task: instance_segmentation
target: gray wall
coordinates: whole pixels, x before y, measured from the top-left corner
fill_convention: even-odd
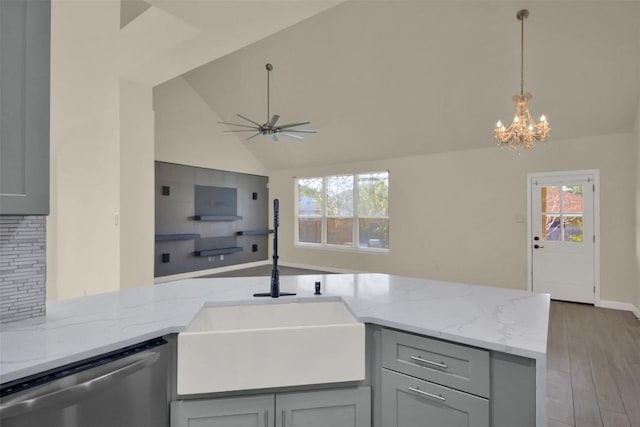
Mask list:
[[[46,265],[45,233],[46,227],[45,216],[14,216],[0,216],[0,324],[20,320],[44,316],[45,312],[46,290],[45,285]]]
[[[261,176],[160,162],[155,163],[155,230],[156,236],[154,262],[154,272],[156,277],[266,260],[268,255],[269,235],[255,236],[237,236],[238,231],[268,230],[269,191],[267,177]],[[198,221],[193,219],[194,215],[215,215],[205,208],[199,207],[204,212],[197,212],[198,206],[208,204],[220,215],[237,215],[243,218],[229,221]],[[194,251],[227,248],[240,248],[238,252],[224,255],[222,259],[220,255],[201,257],[194,255]],[[196,234],[201,237],[181,240],[163,241],[159,238],[176,234]],[[196,185],[200,190],[203,186],[211,188],[215,187],[208,202],[204,202],[195,196],[204,194],[196,190]],[[228,196],[229,189],[235,189],[236,200]],[[163,262],[162,254],[169,254],[169,262]],[[163,187],[169,187],[169,195],[163,195]],[[228,205],[220,210],[214,206]],[[256,192],[256,200],[252,199]],[[253,245],[257,245],[255,252]]]

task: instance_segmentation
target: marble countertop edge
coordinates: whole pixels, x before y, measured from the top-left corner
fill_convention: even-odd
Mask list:
[[[10,382],[158,337],[183,332],[203,306],[275,303],[319,300],[328,301],[341,299],[359,321],[538,360],[545,361],[550,296],[511,289],[495,288],[379,274],[347,274],[312,276],[281,276],[281,290],[299,292],[296,297],[276,300],[252,298],[253,292],[267,290],[266,278],[194,279],[175,281],[133,290],[53,302],[46,317],[38,321],[23,321],[5,325],[0,332],[0,384]],[[431,313],[423,309],[430,304],[435,306],[445,305],[443,312],[453,313],[439,323],[432,323]],[[314,282],[319,276],[323,281],[323,296],[313,296]],[[470,307],[477,311],[477,317],[461,320],[456,317]]]

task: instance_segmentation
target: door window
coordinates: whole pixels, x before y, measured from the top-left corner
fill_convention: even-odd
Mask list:
[[[546,241],[569,242],[583,242],[584,238],[583,218],[584,214],[583,187],[582,183],[573,185],[553,185],[540,187],[541,213],[541,239]]]

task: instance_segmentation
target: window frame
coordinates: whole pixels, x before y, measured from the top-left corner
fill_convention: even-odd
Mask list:
[[[363,175],[381,173],[387,174],[387,196],[388,198],[390,188],[389,179],[390,174],[388,170],[378,170],[374,171],[353,173],[340,173],[322,176],[314,176],[294,177],[294,247],[298,247],[308,249],[316,249],[347,252],[386,254],[390,252],[390,243],[388,248],[360,247],[360,219],[382,219],[390,222],[389,207],[387,204],[387,216],[371,216],[361,217],[359,214],[359,191],[358,176]],[[343,177],[346,176],[351,177],[353,187],[352,216],[327,215],[327,179],[333,177]],[[320,216],[308,215],[299,215],[299,181],[306,179],[322,179],[322,210]],[[352,245],[345,245],[328,243],[328,225],[326,221],[330,219],[352,219]],[[301,242],[299,234],[299,220],[307,218],[321,219],[320,243],[306,242]]]

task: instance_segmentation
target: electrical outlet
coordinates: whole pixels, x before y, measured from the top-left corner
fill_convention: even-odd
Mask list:
[[[220,261],[223,261],[224,259],[224,255],[220,255]]]
[[[212,261],[212,257],[208,257],[208,262],[211,262]]]

